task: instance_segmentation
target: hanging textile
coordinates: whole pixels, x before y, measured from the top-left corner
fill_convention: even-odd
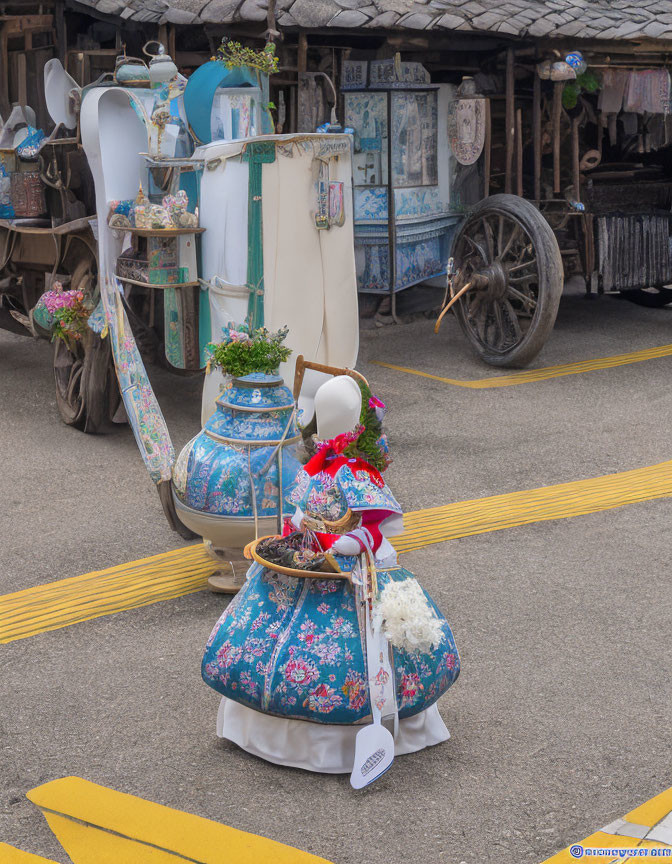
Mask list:
[[[251,331],[264,325],[264,284],[262,197],[262,178],[263,164],[275,162],[275,144],[267,141],[255,141],[246,145],[243,158],[249,163],[248,202],[248,254],[247,283],[249,291],[248,320]]]
[[[171,479],[173,465],[175,461],[175,454],[166,423],[150,383],[122,303],[122,287],[116,278],[104,272],[100,279],[101,302],[104,313],[104,323],[101,334],[110,340],[120,390],[127,416],[143,460],[152,479],[156,483]],[[94,320],[93,327],[97,330],[102,321],[97,327]]]

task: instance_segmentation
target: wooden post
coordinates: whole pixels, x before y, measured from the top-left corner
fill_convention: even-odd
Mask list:
[[[300,31],[298,40],[297,59],[297,126],[296,131],[301,132],[307,131],[311,132],[315,130],[303,128],[306,124],[306,113],[308,108],[306,101],[308,95],[306,82],[307,60],[308,43],[306,33]]]
[[[553,155],[554,183],[553,188],[554,194],[559,194],[561,181],[560,172],[560,126],[562,107],[562,94],[564,87],[564,82],[555,82],[553,96]]]
[[[580,202],[581,198],[580,185],[579,147],[579,118],[575,117],[572,121],[572,174],[574,190],[574,198],[576,202]]]
[[[506,112],[505,117],[506,127],[505,150],[505,193],[511,193],[512,189],[513,157],[514,153],[515,119],[514,115],[515,109],[515,89],[514,66],[514,53],[512,48],[507,49],[506,66]]]
[[[17,58],[18,64],[18,102],[21,106],[25,106],[27,103],[27,59],[25,53],[19,53]]]
[[[491,116],[491,111],[490,100],[486,96],[485,101],[485,139],[484,148],[485,152],[484,163],[484,197],[488,197],[490,192],[491,159],[492,141]]]
[[[55,27],[57,56],[65,68],[66,63],[67,43],[67,30],[64,12],[64,0],[56,0],[54,11],[55,15],[54,21]]]
[[[534,76],[533,93],[533,145],[534,167],[534,199],[538,202],[541,198],[541,175],[542,153],[541,128],[541,82],[535,68]]]
[[[523,197],[523,151],[522,128],[522,108],[516,109],[515,145],[516,153],[516,180],[517,184],[516,193],[519,197]]]
[[[6,119],[11,109],[11,104],[9,96],[9,69],[8,46],[8,39],[7,28],[5,24],[0,23],[0,64],[1,68],[0,81],[0,111]]]

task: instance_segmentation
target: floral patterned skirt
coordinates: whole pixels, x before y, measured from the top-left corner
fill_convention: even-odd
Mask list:
[[[355,590],[347,580],[339,579],[295,578],[276,573],[254,563],[248,572],[247,581],[219,619],[208,640],[202,666],[202,677],[207,684],[229,699],[267,714],[329,724],[355,724],[370,717],[363,621],[358,615]],[[400,719],[414,715],[430,706],[454,683],[459,673],[460,663],[450,627],[430,598],[425,595],[441,621],[443,636],[440,644],[431,653],[414,654],[394,649],[395,684]],[[407,569],[398,566],[378,571],[378,582],[381,589],[389,580],[415,579]]]

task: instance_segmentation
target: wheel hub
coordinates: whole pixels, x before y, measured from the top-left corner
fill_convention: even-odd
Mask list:
[[[478,272],[472,279],[475,288],[487,291],[487,296],[492,300],[500,300],[506,297],[508,283],[507,272],[500,260],[495,260],[492,264],[485,267]]]

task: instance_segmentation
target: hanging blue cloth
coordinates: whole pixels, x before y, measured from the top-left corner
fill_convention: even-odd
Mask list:
[[[210,143],[212,139],[211,132],[211,115],[215,94],[218,88],[260,87],[264,102],[268,103],[268,76],[255,69],[248,67],[240,67],[228,68],[223,61],[212,60],[199,67],[188,79],[184,93],[184,106],[191,132],[199,143]],[[272,134],[274,129],[268,108],[262,108],[262,134]]]

